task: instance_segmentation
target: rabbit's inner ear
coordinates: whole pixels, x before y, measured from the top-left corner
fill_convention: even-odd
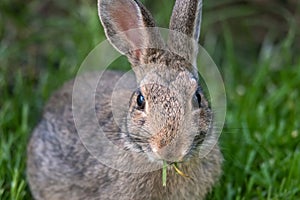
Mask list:
[[[124,32],[125,36],[125,39],[133,46],[135,46],[135,44],[139,44],[142,40],[142,36],[141,31],[129,31],[127,30],[136,29],[142,27],[143,27],[142,21],[142,17],[138,7],[130,1],[125,1],[128,2],[124,5],[123,5],[119,2],[115,2],[115,6],[111,6],[108,11],[111,15],[111,22],[114,27],[116,33],[120,33]]]
[[[103,0],[99,2],[99,15],[105,31],[107,37],[110,41],[121,53],[125,54],[131,49],[133,49],[135,44],[139,44],[141,41],[141,31],[129,31],[138,28],[143,27],[143,23],[142,14],[140,9],[137,4],[133,1],[127,0]]]
[[[137,1],[131,0],[99,0],[99,16],[105,30],[106,35],[115,48],[123,54],[127,55],[130,61],[135,60],[139,61],[144,60],[143,56],[147,57],[147,53],[144,53],[143,50],[149,48],[149,44],[153,44],[150,41],[156,40],[158,45],[162,40],[158,31],[152,29],[155,27],[155,23],[151,15],[143,5]]]
[[[141,18],[140,13],[136,5],[135,5],[131,2],[126,1],[126,3],[127,4],[123,5],[119,2],[115,2],[115,4],[107,8],[109,9],[108,12],[110,13],[112,22],[115,26],[116,29],[120,31],[125,31],[136,28],[141,27],[141,22],[140,24]]]

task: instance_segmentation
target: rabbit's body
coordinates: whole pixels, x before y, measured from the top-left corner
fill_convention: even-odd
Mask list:
[[[182,176],[176,173],[174,169],[170,165],[167,175],[167,186],[163,188],[162,181],[162,174],[161,170],[145,173],[131,173],[121,172],[104,165],[91,155],[86,149],[82,143],[76,131],[76,127],[72,118],[72,91],[74,81],[70,81],[52,96],[45,108],[43,118],[33,134],[28,149],[28,174],[31,186],[34,196],[38,199],[56,200],[109,199],[113,200],[118,199],[196,199],[203,198],[205,193],[210,189],[220,172],[220,153],[217,146],[204,158],[201,161],[198,157],[190,159],[186,164],[181,164],[180,169],[185,173],[194,178],[193,180]],[[115,130],[115,132],[108,132],[110,138],[116,138],[115,143],[120,143],[118,136],[119,127],[113,122],[111,110],[111,97],[114,84],[122,75],[122,72],[106,71],[102,77],[102,81],[108,83],[106,88],[97,87],[97,94],[100,94],[99,99],[96,103],[95,107],[101,108],[97,113],[98,118],[104,130]],[[92,82],[100,79],[96,74],[90,73],[85,76]]]
[[[222,158],[211,124],[212,114],[204,97],[198,88],[197,77],[190,64],[169,51],[156,51],[152,50],[140,52],[136,51],[126,54],[131,62],[137,79],[130,80],[128,84],[138,84],[138,91],[119,91],[120,101],[118,107],[122,107],[128,110],[121,118],[121,125],[114,119],[112,100],[113,91],[116,83],[122,77],[124,73],[113,71],[106,71],[102,74],[101,83],[98,83],[99,76],[95,73],[88,73],[81,76],[91,84],[98,84],[95,94],[95,104],[93,108],[96,114],[98,124],[102,129],[106,137],[115,145],[127,151],[133,151],[137,154],[130,154],[130,158],[122,156],[111,158],[120,163],[127,164],[143,162],[135,155],[146,153],[150,163],[161,165],[163,160],[178,162],[178,167],[191,178],[180,176],[169,164],[167,172],[167,186],[163,187],[161,170],[148,171],[144,173],[132,173],[112,168],[100,160],[88,151],[78,131],[78,127],[74,119],[74,107],[72,107],[74,81],[68,82],[52,96],[45,108],[42,120],[33,132],[28,148],[27,172],[31,190],[36,199],[54,200],[107,199],[203,199],[220,175]],[[101,11],[101,0],[99,6],[103,24],[107,28],[106,14],[116,14],[109,9],[119,5],[129,9],[136,9],[141,8],[142,12],[139,16],[149,17],[147,12],[140,3],[130,0],[110,0],[103,2],[105,10]],[[86,113],[89,108],[84,105],[88,96],[83,89],[80,98],[79,119],[87,122],[83,125],[91,129],[86,132],[92,140],[100,130],[89,125],[90,115]],[[158,64],[145,74],[145,70],[139,70],[137,65],[147,65]],[[106,30],[107,35],[120,51],[123,50],[109,34],[119,32]],[[211,149],[207,155],[199,155],[201,145]],[[104,144],[96,147],[100,156],[108,146]],[[146,19],[147,23],[152,24],[152,19]],[[139,56],[145,56],[142,60]],[[129,35],[128,40],[132,39]]]

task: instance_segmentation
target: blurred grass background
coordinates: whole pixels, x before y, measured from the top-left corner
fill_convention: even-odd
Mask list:
[[[300,3],[296,0],[236,0],[210,1],[206,0],[204,4],[201,42],[219,67],[224,79],[228,98],[228,108],[226,126],[220,139],[220,143],[225,159],[223,170],[223,176],[207,199],[300,199],[300,107],[298,101],[300,97]],[[97,44],[105,39],[97,14],[96,0],[70,0],[66,1],[52,0],[39,1],[35,0],[1,0],[0,5],[0,199],[31,199],[25,175],[26,144],[34,127],[40,118],[43,106],[53,91],[73,77],[85,57]],[[153,14],[159,26],[167,28],[174,0],[143,0],[145,4]]]

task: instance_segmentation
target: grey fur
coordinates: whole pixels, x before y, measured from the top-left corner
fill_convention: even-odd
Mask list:
[[[73,200],[86,199],[90,200],[109,199],[204,199],[220,175],[222,158],[212,125],[212,112],[198,84],[198,77],[189,59],[196,55],[179,56],[172,52],[172,48],[166,49],[159,34],[156,30],[148,34],[146,29],[141,29],[147,36],[144,42],[149,43],[154,39],[154,45],[150,43],[151,49],[143,49],[139,52],[131,52],[139,45],[127,35],[114,35],[125,30],[126,24],[120,27],[116,21],[118,17],[109,12],[111,5],[115,10],[124,9],[136,15],[137,19],[133,24],[142,28],[155,26],[154,22],[149,13],[137,0],[99,0],[99,14],[107,36],[115,47],[121,52],[127,56],[133,67],[136,77],[130,81],[129,85],[137,85],[139,89],[131,91],[122,90],[117,93],[120,97],[120,110],[124,109],[119,118],[115,119],[112,111],[113,101],[111,101],[115,83],[122,77],[123,73],[115,71],[105,71],[102,76],[101,83],[97,82],[99,78],[96,73],[89,73],[80,76],[91,84],[98,84],[95,99],[95,111],[98,122],[107,138],[122,149],[131,152],[136,152],[128,157],[120,156],[114,162],[126,164],[144,162],[138,155],[145,155],[147,162],[152,163],[157,166],[162,166],[162,159],[171,162],[179,162],[178,167],[186,174],[193,178],[186,178],[177,174],[171,165],[168,169],[167,186],[163,188],[161,170],[150,171],[143,173],[131,173],[114,169],[102,163],[87,150],[78,134],[78,128],[84,128],[91,139],[96,138],[99,131],[90,124],[91,119],[85,101],[86,95],[84,89],[80,94],[79,107],[72,107],[72,94],[74,81],[68,82],[59,90],[53,94],[44,110],[43,117],[33,133],[28,146],[27,173],[31,191],[35,199],[56,200]],[[144,110],[138,109],[136,99],[140,93],[144,96],[146,101]],[[82,120],[83,127],[75,126],[74,111],[79,112]],[[200,146],[205,146],[212,149],[207,155],[199,155]],[[190,27],[188,23],[182,22],[181,27],[185,27],[195,33],[200,25]],[[178,15],[182,15],[180,6],[175,6],[172,19]],[[104,145],[97,147],[100,155],[108,146]],[[199,106],[195,93],[200,93],[201,102]],[[192,2],[178,0],[177,4]],[[199,5],[199,1],[193,1],[192,5]],[[195,11],[194,15],[199,15],[200,8]],[[125,19],[122,23],[130,22]],[[120,39],[124,44],[118,43]]]
[[[174,6],[173,11],[170,22],[170,27],[169,27],[171,31],[169,37],[168,45],[171,51],[181,56],[194,65],[196,65],[196,58],[198,51],[198,42],[200,34],[200,30],[202,13],[202,0],[177,0]],[[196,69],[193,70],[197,71]]]

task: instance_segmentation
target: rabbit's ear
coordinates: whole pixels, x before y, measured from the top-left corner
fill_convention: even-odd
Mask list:
[[[183,57],[192,63],[194,63],[197,55],[198,40],[199,40],[201,22],[202,8],[202,0],[176,0],[173,10],[170,22],[170,29],[171,31],[169,37],[168,45],[171,51]]]
[[[137,65],[142,63],[146,63],[149,58],[151,52],[148,48],[159,48],[163,43],[158,30],[155,28],[155,23],[152,17],[145,7],[141,3],[136,0],[99,0],[98,4],[99,16],[105,31],[107,37],[111,43],[120,53],[125,54],[133,65]]]

